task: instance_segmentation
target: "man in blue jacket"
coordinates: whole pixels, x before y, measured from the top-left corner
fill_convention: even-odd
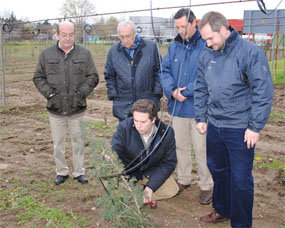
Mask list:
[[[119,123],[117,130],[111,140],[112,150],[116,151],[120,159],[121,159],[127,170],[134,169],[127,173],[132,177],[134,177],[145,186],[146,195],[143,199],[144,203],[153,205],[153,201],[163,199],[170,198],[176,195],[179,189],[174,179],[170,176],[174,170],[177,163],[175,142],[173,129],[157,119],[157,109],[155,103],[147,99],[142,99],[135,102],[132,107],[131,112],[133,116]]]
[[[136,27],[132,21],[124,21],[119,23],[117,30],[119,35],[120,41],[112,46],[109,50],[104,72],[106,83],[108,99],[113,101],[113,115],[121,121],[129,117],[132,104],[137,100],[142,99],[150,99],[156,103],[158,110],[160,107],[160,99],[162,96],[162,90],[158,73],[160,67],[159,60],[159,56],[156,44],[149,40],[142,39],[136,32]]]
[[[228,24],[227,19],[221,14],[217,12],[209,12],[203,16],[199,24],[199,29],[203,38],[207,43],[207,48],[200,60],[196,80],[194,97],[197,128],[201,134],[207,133],[207,163],[214,181],[213,200],[214,212],[200,218],[201,223],[215,223],[231,219],[231,227],[252,227],[252,215],[254,192],[254,186],[252,174],[254,155],[254,147],[259,138],[259,133],[267,122],[271,109],[273,98],[273,85],[267,59],[263,49],[254,44],[241,38],[236,30]]]
[[[196,25],[196,19],[194,13],[188,9],[181,9],[174,15],[174,20],[178,33],[168,50],[167,54],[163,60],[162,67],[161,81],[164,87],[165,93],[168,99],[168,113],[173,116],[173,127],[175,132],[175,136],[177,148],[178,170],[178,184],[181,190],[190,186],[192,174],[191,141],[193,146],[198,169],[199,181],[199,186],[201,190],[200,199],[200,204],[208,204],[211,202],[212,194],[211,192],[213,184],[211,176],[206,163],[206,139],[205,135],[201,135],[196,128],[194,109],[194,80],[195,80],[198,61],[205,48],[206,45],[200,34]]]

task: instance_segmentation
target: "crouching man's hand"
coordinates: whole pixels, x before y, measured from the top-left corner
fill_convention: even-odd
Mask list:
[[[143,197],[143,202],[144,204],[151,203],[152,201],[153,190],[147,186],[146,186],[144,190],[145,194]]]

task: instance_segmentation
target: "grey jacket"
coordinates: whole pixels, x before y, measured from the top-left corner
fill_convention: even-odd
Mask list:
[[[81,46],[75,45],[73,49],[66,55],[57,44],[44,49],[40,55],[39,60],[33,79],[34,83],[40,92],[47,100],[47,110],[53,114],[67,116],[85,111],[87,106],[86,101],[86,97],[91,93],[98,83],[99,79],[95,65],[92,57],[90,51]]]

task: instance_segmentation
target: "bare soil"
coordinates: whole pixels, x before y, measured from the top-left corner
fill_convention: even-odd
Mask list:
[[[82,185],[70,178],[62,185],[54,186],[55,172],[55,166],[53,156],[53,149],[48,118],[45,109],[45,100],[39,93],[32,83],[32,73],[24,73],[20,75],[10,75],[6,79],[6,107],[0,109],[1,144],[0,153],[0,184],[0,190],[13,190],[14,182],[19,181],[21,186],[32,191],[34,196],[46,206],[59,208],[67,213],[75,213],[79,217],[90,218],[88,227],[111,227],[110,223],[101,220],[94,209],[94,202],[104,191],[99,181],[88,177],[91,182],[87,185]],[[253,227],[257,228],[280,227],[285,227],[285,187],[281,180],[283,174],[281,169],[272,169],[262,166],[258,161],[253,170],[255,182],[255,195],[253,217]],[[199,204],[198,199],[200,193],[196,168],[194,166],[193,175],[193,181],[191,188],[187,189],[181,194],[171,199],[159,201],[157,209],[149,212],[155,217],[154,222],[155,227],[207,227],[199,223],[199,217],[212,211],[211,205],[203,206]],[[109,127],[103,131],[96,129],[92,132],[95,136],[109,141],[117,125],[117,121],[112,115],[112,103],[107,100],[105,84],[101,73],[99,85],[88,98],[87,122],[94,123],[107,120]],[[262,133],[256,148],[256,157],[260,157],[271,162],[280,158],[284,158],[285,139],[285,121],[269,121]],[[24,224],[19,225],[17,218],[18,210],[0,210],[0,227],[28,227]],[[285,97],[284,86],[276,86],[274,103],[272,113],[284,113],[285,111],[284,95]],[[67,143],[67,150],[66,154],[70,167],[72,167],[71,158],[70,143]],[[38,183],[46,183],[46,187],[41,190],[30,188]],[[33,221],[40,227],[45,227],[47,221]],[[230,223],[215,224],[215,227],[230,227]],[[89,156],[86,152],[86,159],[87,177],[89,166]],[[52,193],[56,190],[62,192],[61,197]],[[0,207],[1,205],[1,194],[0,196]],[[168,118],[165,112],[164,117]]]

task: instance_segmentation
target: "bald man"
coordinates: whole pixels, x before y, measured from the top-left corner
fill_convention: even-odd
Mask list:
[[[47,110],[49,117],[54,150],[54,156],[56,167],[56,175],[55,185],[63,184],[69,176],[69,169],[65,157],[65,147],[66,135],[68,131],[72,143],[73,176],[77,181],[83,184],[88,182],[85,176],[85,170],[83,166],[84,158],[82,132],[82,125],[85,121],[85,114],[87,106],[86,97],[91,93],[98,83],[99,79],[95,65],[92,57],[90,51],[81,46],[75,45],[74,41],[75,33],[74,26],[71,22],[65,21],[58,25],[56,36],[58,40],[57,44],[47,48],[40,53],[39,61],[33,77],[33,81],[39,91],[47,100]]]

